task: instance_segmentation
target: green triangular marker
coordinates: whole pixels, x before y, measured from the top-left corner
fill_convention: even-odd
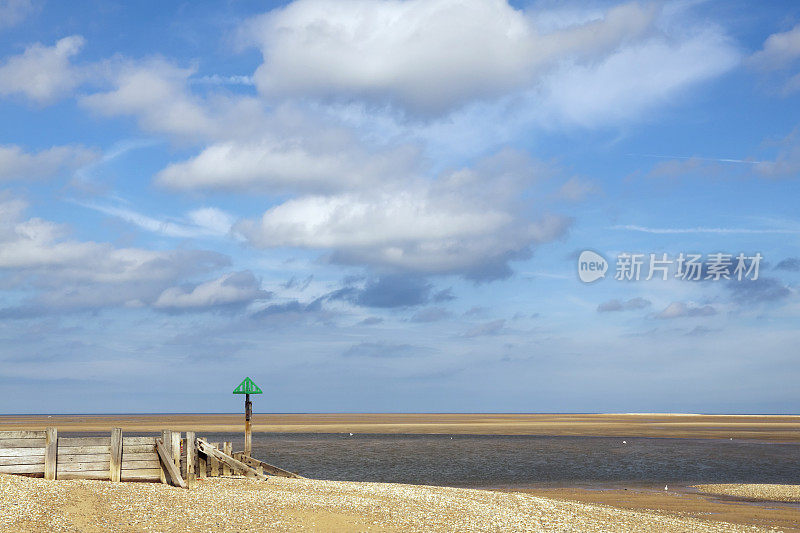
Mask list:
[[[233,394],[261,394],[264,392],[248,377],[247,377],[234,389]]]

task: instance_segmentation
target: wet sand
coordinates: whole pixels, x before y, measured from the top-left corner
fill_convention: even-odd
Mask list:
[[[690,517],[715,522],[721,522],[765,528],[776,528],[781,531],[800,532],[800,508],[796,505],[767,501],[754,501],[750,499],[724,495],[724,489],[716,489],[717,495],[705,494],[692,487],[670,487],[666,490],[654,488],[541,488],[525,489],[520,491],[536,496],[555,500],[607,505],[617,508],[639,511],[653,510],[675,516]],[[745,492],[762,494],[764,500],[770,500],[769,494],[758,490],[764,485],[737,485],[740,495]],[[780,488],[770,494],[793,492],[797,490],[797,486],[771,486]],[[720,485],[706,487],[726,487]]]
[[[254,414],[253,431],[258,432],[303,433],[474,434],[515,435],[599,436],[678,438],[747,439],[777,442],[800,442],[800,416],[774,415],[597,414]],[[243,426],[243,414],[171,414],[163,415],[0,415],[0,430],[37,429],[55,425],[62,431],[94,432],[107,431],[112,427],[120,427],[129,432],[153,432],[167,429],[215,432],[240,432]]]

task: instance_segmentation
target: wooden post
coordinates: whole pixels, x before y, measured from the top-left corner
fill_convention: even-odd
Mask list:
[[[250,400],[250,394],[248,393],[245,397],[245,423],[244,446],[244,454],[250,456],[252,447],[251,421],[252,411],[252,404]]]
[[[111,432],[110,457],[110,480],[113,482],[119,482],[121,479],[121,471],[123,447],[122,434],[122,428],[113,428]]]
[[[204,480],[207,476],[207,459],[206,455],[202,454],[198,454],[197,468],[198,470],[198,478]]]
[[[172,432],[172,443],[170,448],[175,466],[176,466],[179,472],[181,471],[181,432]]]
[[[171,434],[171,430],[162,430],[161,440],[163,446],[167,452],[171,458],[171,451],[170,451],[172,440]],[[169,476],[163,464],[161,466],[161,471],[160,475],[162,483],[168,483]]]
[[[57,428],[53,427],[46,427],[45,458],[44,477],[48,480],[55,480],[57,473],[57,445],[58,439],[57,432]]]
[[[208,459],[210,466],[210,477],[219,477],[219,461],[214,455],[208,455]],[[219,448],[219,443],[210,443],[215,448]]]
[[[223,442],[223,453],[230,456],[232,455],[232,442]],[[230,467],[227,463],[223,463],[223,475],[227,476],[231,475],[231,471]]]
[[[196,477],[195,466],[197,462],[197,454],[195,437],[195,433],[187,430],[186,435],[186,478],[189,488],[192,488],[196,483]]]

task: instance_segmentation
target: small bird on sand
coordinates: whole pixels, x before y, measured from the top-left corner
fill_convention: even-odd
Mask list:
[[[667,491],[668,490],[668,486],[666,485],[665,484],[664,490]]]
[[[353,433],[349,433],[349,436],[353,436],[354,434]]]
[[[622,444],[626,444],[628,443],[624,440],[623,439]]]

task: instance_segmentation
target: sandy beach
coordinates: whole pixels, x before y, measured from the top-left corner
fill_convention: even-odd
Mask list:
[[[677,512],[673,510],[616,508],[608,505],[546,498],[524,493],[408,485],[271,478],[266,482],[221,478],[203,481],[191,491],[152,483],[116,483],[97,481],[53,481],[0,474],[0,532],[59,531],[103,532],[172,531],[448,531],[699,531],[707,532],[766,531],[765,527],[724,522],[701,512]]]
[[[594,436],[678,438],[748,439],[778,442],[800,442],[800,416],[774,415],[621,414],[387,414],[253,414],[253,432],[309,433],[470,434],[515,435]],[[59,431],[104,432],[115,426],[127,432],[155,432],[164,429],[224,432],[238,432],[242,430],[243,414],[167,414],[160,415],[0,415],[0,430],[41,429],[46,426],[57,426]]]

